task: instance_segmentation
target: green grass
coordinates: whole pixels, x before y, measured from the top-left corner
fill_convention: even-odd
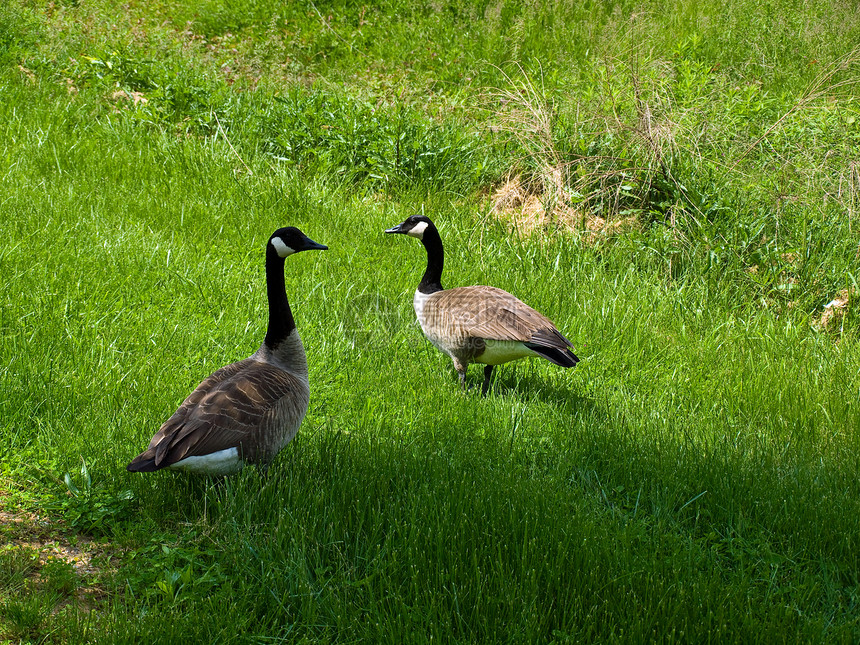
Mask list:
[[[20,520],[1,527],[10,547],[0,552],[0,639],[25,642],[531,642],[855,642],[859,639],[860,461],[857,298],[860,112],[852,47],[860,28],[854,9],[835,2],[808,5],[776,0],[711,10],[696,3],[618,2],[543,6],[455,2],[420,11],[407,3],[278,5],[267,3],[60,3],[43,9],[24,2],[0,9],[0,237],[0,510]],[[286,286],[309,357],[312,399],[302,430],[263,478],[253,469],[219,482],[172,473],[138,476],[123,468],[194,386],[215,368],[253,353],[264,335],[263,246],[272,229],[294,224],[331,250],[289,259]],[[410,304],[425,258],[419,243],[381,232],[421,209],[438,223],[447,251],[444,285],[491,284],[509,290],[554,319],[583,359],[573,371],[534,361],[502,366],[489,397],[460,393],[450,362],[422,338]],[[513,235],[487,195],[513,173],[523,176],[544,203],[561,202],[578,216],[572,230],[548,224],[530,235]],[[581,225],[598,215],[611,222],[632,218],[636,225],[596,241]],[[822,307],[844,289],[851,301],[839,326],[821,327]],[[76,545],[97,555],[89,569],[49,554],[53,543]]]

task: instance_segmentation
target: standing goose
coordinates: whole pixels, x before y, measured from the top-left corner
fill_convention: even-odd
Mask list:
[[[260,347],[252,356],[221,368],[200,383],[153,437],[147,449],[126,466],[130,472],[152,472],[166,467],[210,475],[225,475],[237,472],[248,462],[267,467],[278,451],[294,437],[306,413],[309,401],[308,368],[304,349],[285,293],[284,260],[291,254],[311,249],[326,250],[327,246],[314,242],[294,226],[276,230],[267,242],[265,263],[269,317],[266,336]]]
[[[556,328],[550,320],[506,291],[491,286],[470,286],[444,290],[441,281],[444,258],[442,241],[435,225],[426,216],[416,215],[408,218],[397,226],[387,229],[385,233],[405,234],[419,239],[427,250],[427,267],[415,293],[413,302],[418,321],[426,337],[439,349],[450,357],[459,376],[461,387],[465,390],[465,374],[470,361],[485,364],[482,394],[488,393],[493,366],[528,356],[540,356],[555,364],[566,368],[573,367],[579,360],[573,352],[573,346]]]

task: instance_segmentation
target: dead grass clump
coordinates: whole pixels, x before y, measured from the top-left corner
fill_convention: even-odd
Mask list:
[[[518,175],[509,179],[495,190],[492,195],[492,211],[501,213],[521,208],[530,197],[529,192],[524,186],[520,176]]]
[[[843,331],[846,317],[856,296],[853,290],[843,289],[837,293],[835,297],[828,303],[824,307],[818,319],[813,322],[813,326],[820,331],[830,333],[841,334]]]
[[[528,182],[518,175],[509,179],[495,190],[491,197],[491,212],[510,225],[519,233],[528,235],[540,230],[553,226],[574,230],[578,219],[576,212],[565,201],[553,200],[549,214],[541,182]]]
[[[495,190],[491,196],[491,212],[509,225],[517,232],[524,235],[530,235],[537,231],[544,231],[551,228],[560,228],[571,232],[582,231],[586,242],[593,245],[608,237],[637,229],[640,224],[635,216],[608,220],[603,217],[580,211],[570,205],[568,196],[563,200],[553,199],[550,205],[551,211],[547,212],[547,201],[541,189],[541,182],[526,182],[518,175],[509,179]]]
[[[17,69],[27,78],[29,83],[35,84],[37,80],[35,73],[31,70],[19,64]]]
[[[110,94],[110,98],[115,104],[125,103],[131,106],[136,106],[139,104],[146,104],[148,101],[144,94],[138,91],[128,91],[123,89],[119,89]]]

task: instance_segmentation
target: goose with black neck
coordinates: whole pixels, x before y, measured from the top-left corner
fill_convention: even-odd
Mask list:
[[[277,453],[295,436],[307,411],[310,393],[306,355],[286,294],[284,272],[285,258],[305,250],[327,250],[327,246],[316,243],[294,226],[275,230],[266,243],[265,264],[268,305],[268,325],[264,340],[257,351],[249,357],[221,368],[202,381],[151,439],[148,448],[126,467],[130,472],[151,472],[166,468],[217,476],[235,473],[250,462],[266,469]]]
[[[575,366],[579,359],[574,353],[572,343],[560,333],[552,321],[504,290],[489,286],[467,286],[445,290],[441,283],[444,261],[444,248],[437,228],[428,217],[415,214],[396,226],[386,229],[384,233],[408,235],[421,241],[427,253],[427,266],[414,296],[413,303],[418,321],[426,337],[439,349],[451,358],[463,389],[468,365],[473,362],[485,364],[482,394],[487,395],[493,370],[496,365],[531,356],[538,356],[562,367],[569,368]]]

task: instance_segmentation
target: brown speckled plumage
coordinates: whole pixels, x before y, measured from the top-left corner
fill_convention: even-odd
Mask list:
[[[426,335],[447,339],[458,345],[466,342],[470,339],[529,342],[565,349],[571,345],[558,331],[552,321],[504,290],[489,286],[468,286],[439,291],[429,295],[424,303],[421,324]]]
[[[440,283],[444,261],[443,247],[437,229],[429,219],[423,216],[414,216],[385,232],[406,234],[420,239],[427,252],[428,264],[414,297],[414,306],[419,323],[427,338],[442,351],[451,357],[463,388],[468,365],[473,362],[486,364],[483,391],[487,393],[493,366],[528,356],[540,356],[562,367],[573,367],[578,361],[571,343],[557,329],[551,320],[506,291],[492,286],[469,286],[445,290]]]
[[[221,368],[202,381],[151,439],[148,448],[128,465],[129,472],[151,472],[166,467],[176,467],[214,474],[230,474],[248,462],[266,467],[280,450],[295,436],[305,415],[309,401],[308,369],[304,348],[292,317],[283,287],[283,258],[271,242],[276,236],[287,249],[286,254],[306,249],[327,248],[311,241],[296,229],[280,229],[269,239],[266,264],[270,314],[269,331],[264,342],[253,356]],[[229,455],[216,464],[205,463],[206,458]]]

